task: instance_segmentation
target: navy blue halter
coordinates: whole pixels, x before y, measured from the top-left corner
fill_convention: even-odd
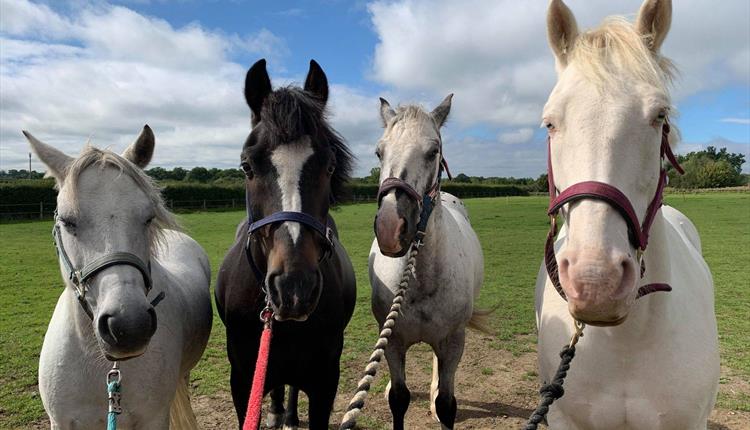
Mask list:
[[[250,193],[246,191],[246,205],[248,221],[248,227],[246,247],[246,255],[249,263],[259,283],[265,289],[265,275],[256,264],[252,254],[251,243],[254,233],[265,226],[285,222],[295,222],[308,227],[319,234],[326,241],[326,248],[322,259],[328,258],[331,254],[334,246],[333,235],[333,231],[327,221],[325,225],[312,216],[304,212],[290,211],[282,211],[276,212],[257,221],[253,221]]]

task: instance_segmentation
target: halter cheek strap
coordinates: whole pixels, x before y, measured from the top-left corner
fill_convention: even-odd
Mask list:
[[[147,296],[153,286],[150,268],[150,263],[146,264],[137,255],[126,252],[117,252],[106,254],[86,264],[80,269],[76,269],[65,250],[62,240],[57,213],[55,213],[55,223],[52,234],[59,261],[68,275],[68,279],[73,283],[78,302],[88,317],[93,320],[93,312],[86,298],[88,281],[101,271],[117,265],[127,265],[136,268],[141,274],[143,278]],[[166,292],[162,291],[152,300],[151,305],[155,306],[164,299]]]
[[[567,300],[559,280],[559,275],[554,246],[555,238],[558,231],[556,218],[559,210],[566,204],[586,199],[591,199],[603,201],[615,208],[625,220],[628,226],[630,240],[636,249],[640,266],[640,278],[645,274],[645,266],[642,256],[647,248],[650,230],[656,215],[663,202],[663,192],[668,180],[666,169],[661,167],[655,193],[647,209],[643,222],[640,223],[631,203],[627,197],[622,192],[612,185],[596,181],[586,181],[574,184],[558,195],[555,186],[551,158],[551,140],[548,136],[548,183],[550,198],[548,213],[550,217],[550,228],[545,245],[545,265],[549,276],[555,288],[562,298]],[[681,175],[685,173],[673,153],[669,144],[670,125],[665,120],[662,130],[660,157],[662,163],[665,157]],[[658,291],[671,291],[671,285],[660,283],[646,284],[639,288],[637,298]]]

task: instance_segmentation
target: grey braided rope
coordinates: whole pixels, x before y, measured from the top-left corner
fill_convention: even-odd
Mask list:
[[[541,400],[539,405],[533,412],[523,430],[536,430],[539,424],[545,419],[550,407],[554,401],[564,395],[563,383],[568,371],[570,367],[570,363],[575,355],[575,345],[565,345],[560,353],[561,361],[551,383],[543,385],[539,391],[541,396]]]
[[[397,291],[393,299],[391,307],[372,353],[365,368],[363,376],[358,383],[357,390],[347,406],[347,410],[342,419],[339,430],[349,430],[355,427],[357,418],[361,413],[365,403],[366,398],[383,357],[388,341],[400,312],[401,307],[409,284],[410,277],[414,270],[420,245],[414,242]]]

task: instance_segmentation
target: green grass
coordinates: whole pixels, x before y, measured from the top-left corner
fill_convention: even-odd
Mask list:
[[[38,357],[44,334],[62,285],[50,233],[52,222],[46,221],[0,225],[0,323],[0,428],[22,428],[44,415],[36,388]],[[546,197],[512,197],[468,200],[467,204],[475,228],[483,245],[485,257],[485,282],[479,302],[482,307],[501,306],[489,319],[497,334],[493,347],[517,354],[534,350],[535,336],[533,298],[535,278],[541,261],[544,240],[548,226],[545,211]],[[716,286],[716,309],[719,325],[722,362],[729,377],[750,378],[750,352],[747,347],[750,324],[750,194],[718,194],[668,195],[665,201],[681,210],[693,220],[701,233],[704,254],[712,270]],[[358,293],[355,314],[347,330],[342,366],[341,392],[352,392],[377,333],[377,327],[370,312],[367,258],[372,239],[373,204],[343,206],[334,213],[343,242],[351,257],[357,273]],[[204,247],[210,258],[214,275],[233,238],[236,226],[244,214],[238,211],[186,214],[180,216],[189,233]],[[224,328],[216,316],[207,352],[193,374],[196,390],[201,395],[228,389],[229,366],[226,359]],[[748,410],[748,395],[721,393],[720,406]]]

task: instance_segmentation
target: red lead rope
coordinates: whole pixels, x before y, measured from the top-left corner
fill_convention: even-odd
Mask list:
[[[264,323],[264,328],[260,339],[260,343],[250,395],[244,423],[242,429],[245,430],[257,430],[259,426],[263,396],[264,396],[264,388],[272,335],[272,326],[271,322],[272,316],[272,311],[267,307],[261,314],[261,318]]]

